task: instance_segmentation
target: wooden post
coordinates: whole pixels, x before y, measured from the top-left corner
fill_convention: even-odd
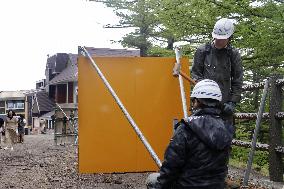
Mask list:
[[[282,182],[283,180],[283,169],[282,154],[275,151],[276,146],[282,146],[282,129],[281,120],[277,120],[275,116],[277,112],[281,112],[282,104],[282,94],[281,87],[276,85],[276,80],[280,78],[274,75],[271,79],[271,84],[270,105],[270,117],[269,138],[269,170],[270,180],[277,182]]]

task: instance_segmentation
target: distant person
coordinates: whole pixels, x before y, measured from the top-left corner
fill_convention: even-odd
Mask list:
[[[23,143],[24,141],[24,136],[25,132],[24,128],[26,124],[26,120],[25,120],[23,115],[20,115],[20,117],[18,121],[18,134],[19,140],[18,138],[19,143]]]
[[[41,119],[40,122],[40,133],[42,134],[46,134],[46,121],[43,119]]]
[[[5,128],[5,132],[6,142],[7,146],[4,148],[5,150],[9,148],[10,148],[12,152],[14,148],[13,147],[16,142],[18,137],[17,136],[18,120],[14,111],[10,110],[9,110],[7,115]]]
[[[2,149],[1,142],[2,144],[2,137],[3,139],[2,135],[3,137],[2,133],[4,132],[4,121],[1,117],[0,120],[0,149]]]
[[[233,125],[225,125],[220,116],[221,111],[219,107],[222,99],[222,95],[218,84],[212,80],[206,79],[198,82],[193,89],[191,96],[193,111],[193,115],[188,118],[188,122],[182,121],[178,123],[173,137],[165,152],[164,160],[160,169],[159,173],[150,174],[146,181],[148,189],[179,189],[183,188],[194,189],[224,189],[228,170],[229,152],[233,135],[232,129]]]

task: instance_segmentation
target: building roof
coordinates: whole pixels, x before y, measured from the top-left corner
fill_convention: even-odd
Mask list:
[[[136,50],[120,49],[101,48],[100,48],[86,47],[86,49],[92,56],[99,57],[140,57],[140,50]]]
[[[25,94],[23,94],[27,91],[0,91],[0,100],[18,100],[22,99],[21,100],[25,98]]]
[[[69,82],[73,82],[78,80],[78,67],[76,63],[75,66],[72,62],[71,64],[66,67],[68,68],[66,68],[58,75],[53,78],[49,83],[49,85],[57,84],[62,83]]]
[[[59,84],[60,83],[73,82],[78,80],[78,65],[77,61],[78,55],[74,54],[69,54],[69,56],[70,64],[58,75],[53,78],[48,84],[51,85]],[[139,57],[140,55],[140,50],[117,49],[104,48],[100,48],[86,47],[86,49],[92,56],[99,57]]]
[[[34,94],[35,99],[34,103],[36,104],[33,104],[33,108],[37,107],[37,110],[40,112],[38,113],[43,112],[48,112],[52,111],[55,106],[55,102],[54,102],[50,99],[49,98],[47,92],[43,91],[36,91]]]
[[[41,116],[40,117],[40,118],[47,119],[51,119],[51,115],[52,117],[55,113],[54,109],[53,111],[51,111]]]

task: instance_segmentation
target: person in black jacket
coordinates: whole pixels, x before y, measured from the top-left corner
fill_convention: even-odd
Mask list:
[[[23,143],[24,141],[24,126],[26,125],[26,121],[24,117],[24,115],[20,114],[20,118],[18,120],[18,138],[19,136],[18,141],[19,143]]]
[[[193,108],[193,115],[189,117],[187,121],[183,120],[179,122],[174,134],[165,152],[164,160],[158,174],[154,173],[149,176],[146,182],[147,188],[158,189],[224,189],[225,185],[225,179],[227,175],[228,167],[229,154],[233,133],[232,125],[226,126],[220,116],[221,111],[218,107],[222,99],[222,95],[218,84],[212,80],[205,79],[197,83],[192,92],[191,96]]]
[[[222,18],[217,21],[212,32],[213,42],[201,45],[195,52],[194,59],[191,71],[191,75],[194,80],[198,82],[203,79],[209,79],[213,80],[217,82],[221,90],[223,96],[222,100],[224,117],[229,117],[226,119],[231,119],[230,116],[235,112],[235,108],[236,104],[240,101],[241,97],[242,88],[243,80],[243,69],[241,61],[241,56],[237,49],[231,46],[230,41],[234,32],[234,26],[230,19]]]

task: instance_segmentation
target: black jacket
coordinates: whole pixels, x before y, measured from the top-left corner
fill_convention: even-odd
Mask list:
[[[224,183],[227,172],[227,167],[229,156],[229,151],[232,139],[232,126],[225,126],[219,115],[220,114],[220,110],[212,108],[206,108],[198,111],[193,115],[189,117],[189,121],[187,124],[183,121],[180,122],[170,143],[166,150],[163,164],[160,170],[160,175],[156,187],[158,189],[174,188],[176,189],[181,188],[196,189],[194,188],[203,189],[224,189]]]
[[[221,90],[222,94],[222,101],[225,102],[231,101],[236,103],[240,101],[242,89],[243,79],[243,70],[241,62],[241,57],[238,51],[234,48],[229,45],[225,48],[221,49],[216,49],[213,44],[208,44],[200,46],[196,51],[194,57],[194,61],[192,67],[191,74],[192,78],[198,81],[204,79],[209,79],[213,80],[217,82]]]

